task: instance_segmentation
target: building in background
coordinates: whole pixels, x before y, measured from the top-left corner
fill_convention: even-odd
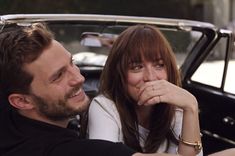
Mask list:
[[[208,22],[212,23],[219,27],[225,27],[229,25],[235,21],[235,0],[191,0],[192,11],[193,19],[196,20]]]

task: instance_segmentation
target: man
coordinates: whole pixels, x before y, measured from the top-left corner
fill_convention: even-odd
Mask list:
[[[81,113],[87,109],[89,105],[89,100],[82,88],[85,79],[80,73],[79,68],[73,64],[72,56],[60,43],[55,40],[49,30],[43,24],[37,23],[26,27],[21,27],[9,28],[0,33],[0,88],[1,92],[0,123],[0,155],[13,156],[58,156],[67,155],[72,156],[85,155],[116,155],[127,156],[132,155],[136,156],[145,154],[137,153],[130,149],[119,143],[114,143],[98,140],[82,140],[78,138],[77,133],[66,128],[70,119],[77,114]]]

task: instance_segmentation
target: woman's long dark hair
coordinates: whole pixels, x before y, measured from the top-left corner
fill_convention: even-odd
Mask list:
[[[156,152],[165,139],[177,143],[177,141],[173,134],[172,127],[171,125],[174,118],[175,110],[174,106],[166,104],[161,104],[155,105],[149,120],[150,120],[149,134],[145,143],[144,151],[142,149],[139,142],[138,123],[137,115],[135,109],[136,102],[130,96],[127,89],[127,76],[128,66],[130,62],[141,62],[143,58],[148,61],[154,62],[160,56],[163,60],[167,70],[168,81],[178,86],[181,86],[180,81],[180,77],[176,62],[175,57],[169,43],[162,34],[156,27],[148,25],[135,25],[137,26],[132,26],[122,32],[115,42],[108,57],[107,61],[101,76],[100,93],[113,100],[118,110],[120,116],[125,144],[134,149],[140,152],[150,153],[151,152]]]

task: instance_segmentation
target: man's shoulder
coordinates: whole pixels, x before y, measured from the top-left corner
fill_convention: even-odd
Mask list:
[[[90,156],[96,155],[97,156],[104,156],[102,155],[111,156],[120,156],[118,155],[126,156],[130,156],[135,153],[133,150],[120,143],[115,143],[107,141],[101,140],[92,140],[84,139],[81,139],[77,140],[72,140],[58,144],[51,150],[50,155],[51,156],[62,156],[66,155],[75,156],[79,155]]]

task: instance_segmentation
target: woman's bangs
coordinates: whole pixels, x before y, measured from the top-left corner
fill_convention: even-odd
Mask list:
[[[146,29],[139,31],[137,31],[129,38],[127,46],[125,50],[127,56],[125,57],[130,59],[128,59],[128,63],[138,62],[142,62],[144,60],[152,62],[159,61],[157,60],[162,59],[164,60],[162,61],[167,61],[163,59],[165,58],[166,58],[167,52],[166,53],[167,50],[166,45],[164,41],[159,34],[151,30],[153,29],[146,28]]]
[[[138,40],[133,39],[129,41],[128,46],[126,50],[128,61],[129,65],[131,63],[137,63],[138,61],[138,63],[142,62],[142,51],[139,44]]]
[[[153,62],[158,60],[163,57],[164,50],[163,47],[163,43],[161,43],[160,39],[155,36],[151,35],[152,36],[147,37],[144,39],[143,39],[142,43],[139,44],[141,44],[140,49],[143,60],[144,58],[147,61]]]

